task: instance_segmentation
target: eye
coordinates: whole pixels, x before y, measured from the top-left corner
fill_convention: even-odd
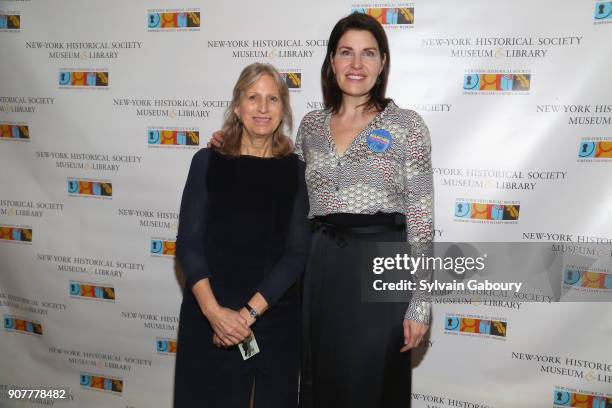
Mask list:
[[[278,102],[279,98],[276,96],[272,96],[268,99],[270,99],[270,101],[274,102]]]
[[[256,99],[256,95],[252,94],[253,95],[249,95],[248,98],[249,101],[255,101]]]
[[[376,55],[375,51],[371,50],[367,50],[365,53],[366,56],[369,57],[375,57]]]
[[[344,49],[340,51],[340,55],[343,56],[349,56],[351,55],[351,51],[346,49]]]

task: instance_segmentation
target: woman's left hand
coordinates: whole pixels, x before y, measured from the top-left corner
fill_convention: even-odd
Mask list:
[[[240,315],[246,320],[248,328],[249,327],[255,322],[255,320],[249,313],[246,309],[247,308],[242,308],[239,312]],[[213,333],[213,338],[212,340],[214,345],[218,347],[225,347],[223,343],[216,333]]]
[[[212,340],[214,345],[220,348],[223,347],[223,344],[221,340],[217,335],[216,333],[213,333],[213,337]]]
[[[403,353],[419,345],[422,341],[429,327],[428,325],[412,320],[405,319],[403,322],[404,345],[399,351]]]

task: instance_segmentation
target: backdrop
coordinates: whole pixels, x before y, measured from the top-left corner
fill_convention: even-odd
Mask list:
[[[19,407],[27,404],[9,399],[8,390],[14,387],[70,387],[67,401],[34,400],[27,406],[110,407],[170,407],[172,398],[174,361],[181,291],[175,270],[174,247],[181,194],[191,157],[220,125],[235,81],[244,65],[257,61],[273,63],[287,78],[296,123],[310,110],[322,108],[319,73],[331,27],[338,19],[356,9],[377,16],[386,28],[392,52],[389,94],[401,107],[414,109],[423,116],[432,133],[437,241],[564,241],[579,249],[582,242],[602,242],[612,248],[612,132],[611,67],[612,3],[592,0],[436,1],[353,3],[349,1],[152,1],[2,0],[0,4],[0,315],[0,406]],[[545,297],[526,299],[512,295],[494,307],[467,296],[464,304],[435,304],[429,343],[414,354],[413,406],[482,408],[574,406],[603,408],[612,406],[612,359],[612,308],[609,302],[553,303]],[[595,283],[574,284],[573,291],[612,292],[610,270],[591,271]]]

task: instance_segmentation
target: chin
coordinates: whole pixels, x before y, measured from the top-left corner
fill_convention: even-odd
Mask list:
[[[254,136],[262,138],[271,138],[275,130],[271,129],[247,129],[248,133]]]
[[[360,97],[368,95],[373,86],[368,88],[364,87],[360,87],[356,89],[355,87],[346,87],[345,89],[341,88],[341,91],[345,94],[349,96],[356,97]]]

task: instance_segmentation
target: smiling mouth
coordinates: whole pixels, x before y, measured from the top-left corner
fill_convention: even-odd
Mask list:
[[[345,76],[351,80],[361,80],[365,79],[365,77],[364,75],[356,74],[349,74]]]
[[[259,124],[266,124],[270,122],[271,120],[271,118],[261,117],[253,117],[254,122],[255,122]]]

